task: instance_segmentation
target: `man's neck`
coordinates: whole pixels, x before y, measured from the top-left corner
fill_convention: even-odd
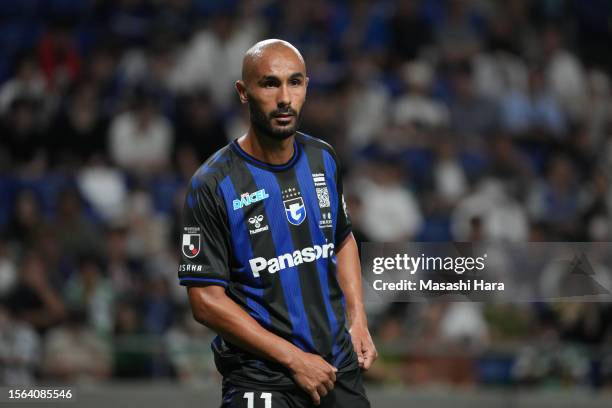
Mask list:
[[[294,135],[282,140],[275,139],[262,135],[256,133],[253,128],[249,128],[248,132],[238,139],[238,144],[246,153],[260,161],[274,165],[281,165],[290,161],[294,153]]]

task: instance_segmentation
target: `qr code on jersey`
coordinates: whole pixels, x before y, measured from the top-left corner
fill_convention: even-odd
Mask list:
[[[316,190],[317,196],[319,203],[320,208],[323,208],[330,207],[329,195],[327,187],[317,187]]]

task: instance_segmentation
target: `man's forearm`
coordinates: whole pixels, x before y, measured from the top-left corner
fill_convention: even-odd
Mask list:
[[[361,269],[356,241],[351,233],[341,245],[339,250],[336,255],[337,259],[338,276],[338,280],[346,300],[347,314],[350,327],[356,324],[367,326],[367,320],[363,303]]]
[[[218,286],[205,288],[191,287],[187,290],[195,319],[210,328],[232,343],[258,356],[281,364],[290,368],[299,349],[291,343],[267,330],[224,293],[224,289]]]

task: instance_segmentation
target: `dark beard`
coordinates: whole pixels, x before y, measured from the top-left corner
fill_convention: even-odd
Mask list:
[[[251,123],[257,134],[261,134],[276,140],[285,140],[295,133],[300,121],[301,114],[290,108],[282,109],[278,109],[274,111],[269,115],[266,115],[253,98],[249,98],[249,110]],[[281,129],[276,129],[272,127],[271,122],[274,117],[282,113],[292,113],[295,118],[294,125],[292,126]]]

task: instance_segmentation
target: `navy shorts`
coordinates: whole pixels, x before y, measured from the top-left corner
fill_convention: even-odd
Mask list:
[[[224,380],[222,392],[223,396],[221,408],[312,408],[316,407],[308,393],[297,387],[290,389],[266,389],[265,385],[236,385]],[[321,401],[319,408],[370,408],[370,404],[365,391],[362,380],[361,369],[357,367],[349,371],[337,372],[335,386]]]

